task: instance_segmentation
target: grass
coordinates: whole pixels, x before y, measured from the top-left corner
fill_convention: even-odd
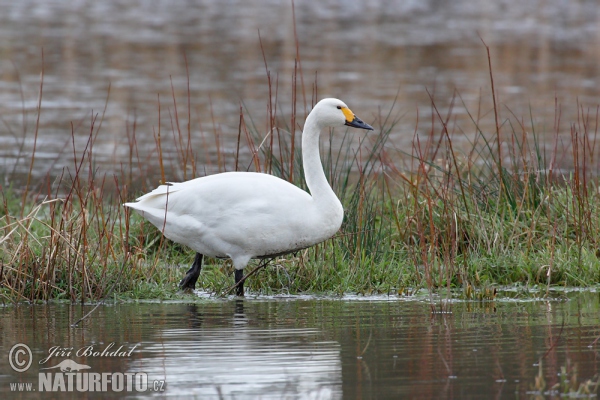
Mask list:
[[[597,285],[600,277],[600,223],[599,164],[597,141],[598,114],[580,108],[578,121],[569,124],[566,143],[558,139],[565,135],[558,110],[553,132],[536,132],[533,115],[528,125],[513,114],[503,119],[494,95],[490,61],[490,76],[493,100],[491,110],[468,110],[468,127],[454,115],[455,104],[466,106],[458,93],[443,108],[450,111],[441,115],[438,101],[432,96],[428,130],[416,128],[411,150],[396,150],[387,139],[399,129],[394,103],[388,113],[373,116],[370,121],[378,134],[357,137],[349,132],[323,133],[323,164],[329,180],[345,207],[344,225],[335,237],[309,249],[276,260],[245,283],[249,291],[266,294],[287,293],[379,293],[408,294],[423,288],[465,298],[494,298],[497,288],[516,284],[549,288],[554,285],[583,287]],[[72,148],[73,164],[60,175],[35,184],[29,173],[26,184],[0,187],[0,296],[5,302],[63,300],[74,302],[96,301],[108,295],[117,298],[177,298],[185,296],[177,291],[177,284],[193,259],[193,252],[167,240],[152,226],[120,205],[161,181],[187,179],[201,175],[199,157],[193,150],[201,145],[206,154],[213,145],[192,139],[193,126],[189,100],[184,113],[173,95],[170,111],[172,130],[166,134],[158,128],[155,133],[157,166],[145,159],[137,145],[135,128],[128,130],[129,159],[119,176],[97,176],[94,164],[94,144],[102,125],[102,115],[91,119],[85,149]],[[213,167],[221,171],[231,167],[272,173],[305,188],[299,147],[285,138],[293,138],[302,118],[295,106],[300,92],[306,100],[305,87],[298,89],[295,77],[290,120],[278,109],[277,86],[267,104],[266,127],[262,128],[241,108],[236,154],[225,154],[217,128],[214,133],[217,155]],[[233,283],[231,263],[208,259],[197,284],[205,290],[219,295]],[[35,150],[27,161],[32,169],[36,158]],[[315,81],[311,100],[318,98],[318,88]],[[269,89],[273,85],[265,60]],[[42,134],[36,125],[34,139]],[[167,160],[165,151],[170,148],[172,157]],[[40,99],[37,116],[43,112]],[[158,99],[159,115],[163,100]]]

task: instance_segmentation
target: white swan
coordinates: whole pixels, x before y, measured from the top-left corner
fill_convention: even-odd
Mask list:
[[[180,183],[167,183],[138,198],[136,202],[123,204],[134,209],[164,233],[167,238],[190,247],[197,252],[194,263],[180,284],[181,289],[194,289],[200,272],[203,255],[221,258],[231,258],[235,268],[235,279],[238,295],[243,296],[243,270],[251,258],[269,258],[309,247],[332,237],[340,228],[343,218],[343,207],[327,181],[321,163],[319,152],[319,135],[323,128],[348,126],[370,130],[374,129],[355,116],[345,103],[338,99],[326,98],[317,103],[306,119],[302,139],[302,153],[305,178],[310,194],[288,182],[269,174],[249,172],[228,172],[203,177]]]

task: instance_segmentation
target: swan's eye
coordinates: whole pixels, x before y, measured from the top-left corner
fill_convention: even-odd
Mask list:
[[[337,106],[337,109],[341,110],[343,108],[341,106]]]

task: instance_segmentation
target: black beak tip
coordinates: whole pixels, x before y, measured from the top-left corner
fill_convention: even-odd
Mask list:
[[[368,124],[364,122],[358,118],[354,118],[354,120],[345,122],[345,125],[357,128],[359,128],[367,130],[374,130],[374,128]]]

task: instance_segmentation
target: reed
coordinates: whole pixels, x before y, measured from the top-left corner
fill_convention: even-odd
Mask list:
[[[263,293],[378,293],[413,294],[423,288],[450,296],[483,299],[493,298],[504,285],[541,286],[596,286],[600,275],[600,223],[599,164],[597,144],[598,110],[591,112],[579,106],[579,118],[567,127],[569,141],[564,142],[559,106],[553,132],[537,132],[532,114],[528,124],[511,113],[504,119],[494,100],[491,114],[468,110],[468,127],[460,126],[454,113],[456,103],[467,108],[458,91],[441,115],[438,100],[431,94],[430,127],[424,134],[418,121],[410,150],[394,148],[388,137],[399,130],[395,101],[387,112],[369,119],[378,134],[358,134],[348,131],[324,132],[322,158],[329,181],[345,207],[345,219],[339,234],[326,242],[272,262],[247,282],[248,291]],[[114,177],[96,174],[94,144],[102,127],[103,113],[90,115],[86,146],[78,148],[74,137],[80,133],[72,125],[72,164],[59,176],[50,176],[36,184],[29,173],[25,184],[1,187],[0,222],[0,297],[5,301],[43,301],[63,299],[72,302],[96,301],[107,296],[118,298],[176,298],[185,296],[177,291],[177,284],[193,257],[193,252],[164,238],[159,231],[134,213],[130,213],[120,205],[164,180],[192,179],[208,168],[217,171],[232,169],[268,172],[289,180],[306,189],[302,173],[298,128],[310,107],[296,107],[298,92],[307,99],[301,69],[299,61],[292,80],[291,110],[283,110],[278,97],[280,79],[273,79],[264,59],[270,98],[266,100],[266,113],[263,119],[251,115],[241,106],[235,155],[223,153],[220,131],[213,127],[214,144],[195,138],[188,84],[186,105],[178,105],[173,84],[171,104],[166,105],[172,130],[165,133],[160,120],[165,104],[159,97],[155,151],[144,155],[136,143],[136,123],[126,127],[129,159]],[[197,284],[204,290],[218,295],[231,285],[233,268],[228,261],[208,260]],[[317,81],[312,84],[312,102],[319,97]],[[33,167],[36,153],[23,160]],[[542,139],[550,134],[554,138],[549,147]],[[216,159],[209,156],[216,145]],[[458,132],[475,131],[470,137]],[[43,134],[36,125],[35,136]],[[559,160],[569,158],[570,165]]]

